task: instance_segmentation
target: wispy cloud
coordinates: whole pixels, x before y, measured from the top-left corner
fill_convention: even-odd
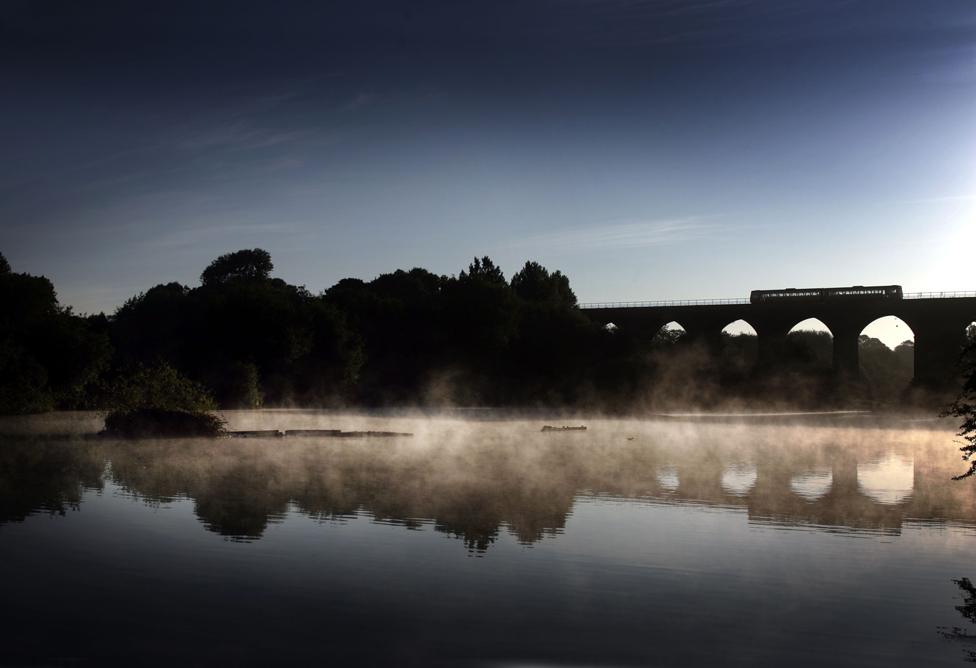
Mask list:
[[[198,150],[214,148],[230,148],[243,150],[264,148],[297,141],[307,137],[311,134],[309,130],[289,131],[281,131],[255,127],[245,121],[238,121],[228,125],[213,127],[190,136],[177,143],[180,148],[191,150]]]
[[[144,242],[146,246],[160,249],[193,248],[213,242],[226,240],[239,245],[248,243],[256,237],[265,240],[278,239],[290,235],[301,229],[300,225],[292,222],[278,223],[250,223],[234,224],[206,223],[210,221],[198,221],[196,226],[174,230]]]
[[[380,97],[378,94],[365,92],[361,92],[339,106],[340,111],[349,112],[358,110],[369,106],[375,103]]]
[[[683,218],[659,220],[619,220],[593,226],[573,228],[527,237],[513,244],[522,247],[542,248],[566,252],[643,247],[677,244],[693,241],[711,236],[720,230],[721,226],[704,217]]]

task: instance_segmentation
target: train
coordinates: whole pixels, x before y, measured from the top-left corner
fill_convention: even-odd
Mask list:
[[[902,286],[897,285],[886,286],[855,286],[824,288],[796,288],[765,290],[753,290],[750,295],[750,303],[757,304],[775,302],[809,302],[860,299],[873,299],[900,300],[903,296]]]

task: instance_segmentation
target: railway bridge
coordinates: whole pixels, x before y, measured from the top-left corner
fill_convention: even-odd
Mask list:
[[[898,287],[898,297],[811,299],[790,299],[758,301],[754,298],[652,302],[617,302],[580,304],[583,314],[602,324],[612,324],[622,330],[652,337],[667,323],[677,322],[691,339],[701,341],[717,349],[721,344],[723,328],[741,319],[754,328],[758,336],[758,368],[774,368],[783,353],[788,333],[797,324],[809,318],[816,318],[825,324],[833,336],[833,369],[839,374],[857,375],[859,371],[859,336],[864,328],[881,317],[897,316],[911,328],[915,336],[914,355],[914,384],[938,388],[957,380],[959,356],[967,326],[976,320],[976,292],[908,293],[902,295]]]

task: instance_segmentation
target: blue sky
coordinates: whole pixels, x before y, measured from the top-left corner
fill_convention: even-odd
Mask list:
[[[211,258],[233,249],[259,246],[271,251],[279,277],[320,292],[347,275],[368,279],[389,270],[422,266],[444,275],[456,273],[475,255],[491,255],[509,275],[529,258],[568,274],[581,301],[738,297],[756,288],[900,283],[909,291],[976,289],[969,256],[976,244],[976,3],[938,2],[548,0],[521,2],[292,2],[269,4],[173,2],[151,10],[123,2],[6,2],[0,9],[0,147],[0,248],[16,270],[52,277],[62,301],[83,312],[112,311],[128,296],[172,279],[192,285]]]

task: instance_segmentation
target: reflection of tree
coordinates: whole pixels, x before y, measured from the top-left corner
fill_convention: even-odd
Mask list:
[[[0,443],[0,522],[21,521],[30,515],[39,512],[64,515],[67,509],[78,509],[84,489],[102,489],[102,460],[92,456],[92,447],[76,443],[69,444],[45,443],[33,440],[21,443]]]
[[[976,624],[976,588],[967,577],[952,581],[961,589],[963,597],[963,604],[954,608],[970,623]],[[940,634],[946,639],[963,642],[970,644],[976,643],[976,635],[960,627],[955,626],[951,628],[945,627],[939,627]],[[965,650],[966,661],[976,663],[976,650]]]
[[[279,466],[269,465],[270,455],[251,448],[237,448],[228,441],[144,441],[137,444],[116,444],[108,450],[114,482],[152,503],[167,502],[184,495],[194,500],[197,515],[207,528],[217,533],[237,539],[255,539],[261,537],[269,521],[282,517],[287,509],[292,481],[283,477]]]
[[[207,480],[206,484],[195,496],[195,510],[201,521],[211,530],[223,535],[238,538],[260,538],[270,521],[280,521],[287,509],[289,491],[282,487],[274,469],[267,470],[249,463],[243,463],[219,472]]]
[[[434,529],[462,539],[471,551],[485,551],[505,527],[522,542],[533,542],[562,528],[577,491],[585,486],[586,442],[574,443],[545,438],[529,447],[504,439],[456,443],[446,446],[407,445],[392,449],[378,449],[375,442],[333,441],[262,442],[258,441],[179,442],[165,441],[114,444],[107,450],[115,483],[155,504],[184,496],[194,499],[197,516],[209,530],[237,539],[259,539],[269,522],[281,517],[292,504],[298,512],[317,519],[348,517],[364,511],[380,522],[416,527],[429,520]],[[620,471],[611,465],[606,473],[619,476]],[[645,483],[628,487],[648,488]]]

